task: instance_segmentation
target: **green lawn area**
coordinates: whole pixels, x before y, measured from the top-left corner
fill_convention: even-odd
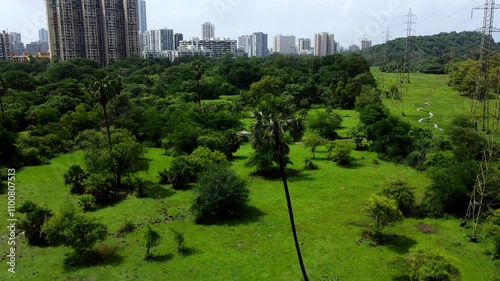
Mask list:
[[[383,99],[386,106],[390,108],[393,113],[401,116],[402,105],[406,116],[405,119],[413,125],[431,129],[437,133],[444,133],[434,128],[434,124],[445,130],[449,129],[453,118],[460,115],[471,116],[472,99],[461,96],[459,92],[453,90],[451,86],[448,86],[448,75],[436,75],[416,73],[411,75],[411,84],[407,83],[403,84],[403,102],[385,98]],[[372,71],[380,86],[385,85],[386,89],[390,88],[392,85],[399,84],[399,74],[391,73],[382,73],[373,67]],[[426,111],[430,111],[434,114],[433,118],[419,123],[418,120],[429,116]],[[421,106],[424,111],[417,111]],[[426,103],[431,103],[427,107]]]
[[[62,247],[28,247],[24,241],[18,248],[18,266],[16,275],[3,275],[9,280],[291,280],[301,280],[290,230],[285,200],[281,182],[250,177],[251,169],[245,166],[246,159],[251,152],[250,144],[246,144],[237,152],[233,167],[238,174],[248,180],[251,193],[250,214],[240,221],[229,221],[214,225],[196,225],[192,216],[165,221],[153,225],[163,236],[162,245],[153,251],[163,261],[147,262],[142,260],[145,250],[142,241],[143,226],[123,238],[110,237],[103,243],[118,246],[118,257],[101,265],[65,270],[63,266],[63,258],[72,250]],[[373,193],[379,192],[387,181],[402,178],[417,188],[417,196],[422,198],[424,187],[430,182],[426,176],[409,168],[381,161],[379,165],[372,164],[378,156],[369,152],[355,152],[356,164],[355,168],[342,168],[325,159],[325,150],[320,148],[316,161],[321,169],[317,171],[303,171],[290,178],[290,187],[304,260],[312,280],[319,280],[322,275],[343,280],[389,280],[396,272],[391,266],[392,261],[414,247],[423,247],[441,250],[455,259],[460,268],[464,280],[490,280],[495,274],[494,265],[484,253],[490,243],[467,243],[467,231],[459,226],[459,220],[408,219],[394,228],[393,233],[400,235],[398,242],[391,245],[373,247],[361,240],[360,232],[364,229],[354,225],[367,221],[360,211],[361,204]],[[63,183],[62,174],[70,165],[82,162],[82,153],[75,153],[55,158],[51,165],[25,168],[18,173],[18,202],[33,200],[57,210],[63,200],[74,200]],[[187,212],[193,195],[193,191],[174,191],[166,186],[161,198],[138,199],[132,196],[120,203],[92,213],[107,224],[111,233],[116,232],[124,222],[146,223],[163,217],[159,207],[167,206],[167,212],[173,215]],[[156,180],[156,172],[168,166],[172,159],[163,155],[163,149],[149,149],[147,155],[152,161],[149,173],[142,175],[147,179]],[[181,256],[176,253],[173,238],[168,228],[184,231],[187,245],[192,249],[191,255]],[[291,158],[294,164],[293,169],[301,170],[304,158],[310,157],[309,151],[296,144],[292,149]],[[440,225],[437,234],[421,234],[414,225],[420,222]],[[6,195],[0,195],[0,202],[6,202]]]
[[[174,191],[168,185],[157,191],[157,197],[139,199],[131,195],[122,202],[91,213],[107,225],[110,233],[115,233],[127,221],[142,225],[132,233],[120,238],[109,236],[103,244],[118,246],[117,255],[111,259],[89,267],[65,268],[62,262],[71,249],[64,247],[29,247],[21,237],[17,252],[16,274],[7,274],[8,266],[3,259],[0,280],[230,280],[302,280],[292,238],[283,188],[280,180],[268,180],[249,176],[253,170],[245,165],[252,151],[251,145],[247,143],[236,154],[232,166],[237,174],[248,181],[251,192],[248,213],[243,219],[226,221],[211,225],[197,225],[189,211],[194,191]],[[500,275],[500,265],[496,265],[485,252],[493,247],[488,239],[479,243],[468,243],[469,230],[459,227],[460,219],[406,219],[389,230],[398,237],[391,245],[373,246],[360,235],[368,219],[359,209],[371,194],[380,192],[389,181],[403,179],[416,188],[416,195],[420,200],[431,181],[425,174],[403,166],[379,160],[375,153],[354,151],[352,156],[357,160],[352,167],[343,168],[326,159],[325,147],[318,148],[314,162],[321,168],[316,171],[303,171],[304,160],[312,154],[300,144],[291,145],[292,169],[298,171],[288,178],[299,239],[306,268],[311,280],[391,280],[397,273],[392,261],[407,254],[409,250],[421,247],[440,251],[452,258],[459,267],[462,280],[492,280]],[[468,113],[470,101],[447,87],[445,76],[415,74],[405,100],[406,119],[414,125],[431,128],[431,124],[420,124],[416,121],[427,114],[416,111],[417,106],[432,102],[428,109],[436,113],[432,122],[447,130],[454,115]],[[69,194],[69,188],[64,186],[63,173],[73,164],[82,164],[83,153],[77,152],[54,158],[49,165],[25,168],[17,172],[17,204],[30,199],[56,211],[65,200],[77,201],[77,197]],[[149,172],[139,174],[144,180],[157,181],[157,172],[169,167],[173,158],[165,156],[163,149],[148,149],[146,157],[151,160]],[[157,261],[143,261],[145,250],[142,237],[147,222],[162,235],[162,243],[152,252],[159,257]],[[360,122],[355,111],[336,111],[344,118],[343,128],[338,132],[345,137],[348,130]],[[185,245],[191,249],[188,255],[178,255],[170,227],[185,233]],[[423,234],[416,227],[419,222],[437,226],[437,234]],[[1,221],[0,253],[6,252],[6,220]],[[6,218],[7,195],[1,193],[2,210],[0,214]],[[246,118],[242,120],[247,129],[254,120]],[[386,79],[394,79],[395,75],[386,74]],[[397,113],[395,104],[391,109]]]

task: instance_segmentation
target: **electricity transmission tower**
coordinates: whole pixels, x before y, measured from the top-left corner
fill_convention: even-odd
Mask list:
[[[403,23],[406,24],[406,29],[403,31],[406,31],[406,38],[405,55],[403,63],[403,67],[402,71],[403,71],[402,81],[406,79],[407,81],[405,82],[410,83],[411,61],[411,36],[415,33],[415,29],[412,28],[416,24],[415,20],[417,19],[415,15],[411,13],[413,12],[409,8],[409,13],[403,17],[406,21]]]
[[[388,25],[387,28],[386,32],[384,32],[385,38],[384,63],[384,65],[386,68],[385,70],[387,71],[387,65],[389,61],[388,54],[388,48],[389,40],[390,42],[392,35],[392,31],[391,33],[390,29]],[[382,71],[382,85],[385,89],[385,82],[384,71]]]
[[[474,8],[484,10],[484,14],[482,32],[482,37],[478,77],[476,83],[476,89],[473,100],[471,116],[477,131],[481,130],[487,134],[487,144],[484,150],[479,172],[472,193],[466,216],[466,219],[472,218],[474,231],[470,241],[477,242],[477,238],[478,226],[484,209],[490,209],[492,204],[500,195],[500,194],[492,194],[488,180],[490,169],[490,164],[494,154],[495,138],[500,117],[500,101],[498,98],[498,86],[495,94],[496,100],[495,108],[493,113],[490,112],[489,91],[492,80],[489,73],[490,67],[490,63],[492,35],[496,30],[493,26],[495,9],[499,9],[494,0],[486,0],[484,5]],[[500,80],[497,76],[497,85]],[[466,225],[464,221],[461,225]]]

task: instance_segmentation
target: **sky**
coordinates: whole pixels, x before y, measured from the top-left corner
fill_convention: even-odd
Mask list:
[[[215,36],[235,39],[239,36],[261,31],[268,34],[269,47],[272,43],[272,37],[277,34],[294,35],[298,38],[309,38],[313,40],[315,32],[332,32],[341,46],[347,47],[352,44],[359,44],[363,37],[372,40],[374,45],[385,42],[384,33],[389,25],[392,38],[406,37],[405,17],[411,9],[416,16],[413,35],[429,35],[444,32],[471,30],[479,29],[482,25],[483,10],[476,10],[471,14],[472,8],[483,5],[485,0],[146,0],[148,29],[155,29],[166,26],[175,32],[184,34],[184,38],[201,37],[201,23],[208,22],[215,24]],[[7,30],[11,32],[21,32],[24,44],[38,40],[38,30],[46,27],[45,0],[0,0],[0,7],[9,7],[10,13],[2,13],[0,20],[0,30]],[[499,39],[500,35],[495,35],[495,39]]]

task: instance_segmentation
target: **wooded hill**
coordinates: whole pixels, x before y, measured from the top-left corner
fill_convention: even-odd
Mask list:
[[[410,57],[412,64],[412,70],[427,73],[441,74],[446,72],[446,65],[451,62],[462,61],[468,59],[478,59],[481,42],[481,32],[476,32],[466,31],[462,32],[440,33],[436,35],[424,36],[415,36],[411,37],[411,48]],[[370,62],[373,66],[380,66],[382,71],[395,72],[401,67],[405,54],[406,38],[398,38],[387,43],[387,64],[385,58],[386,48],[386,44],[382,44],[374,46],[363,54]],[[500,43],[495,43],[492,38],[494,51],[500,51]]]

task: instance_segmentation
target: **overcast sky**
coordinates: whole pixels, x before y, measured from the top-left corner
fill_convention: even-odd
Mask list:
[[[314,38],[314,34],[320,32],[329,32],[335,34],[335,39],[344,47],[358,43],[365,36],[376,44],[383,43],[385,30],[389,25],[393,38],[405,36],[404,16],[410,8],[417,17],[415,27],[416,35],[427,35],[442,32],[473,30],[481,28],[483,11],[476,11],[471,19],[471,8],[484,4],[484,0],[147,0],[147,10],[148,30],[166,26],[177,32],[183,33],[185,38],[201,36],[201,24],[206,21],[215,23],[215,37],[227,37],[235,39],[239,36],[259,31],[269,34],[269,45],[271,46],[273,36],[277,34],[290,34],[300,38]],[[38,29],[46,26],[45,0],[0,0],[3,12],[0,18],[0,31],[5,29],[11,32],[20,32],[24,43],[38,40]]]

